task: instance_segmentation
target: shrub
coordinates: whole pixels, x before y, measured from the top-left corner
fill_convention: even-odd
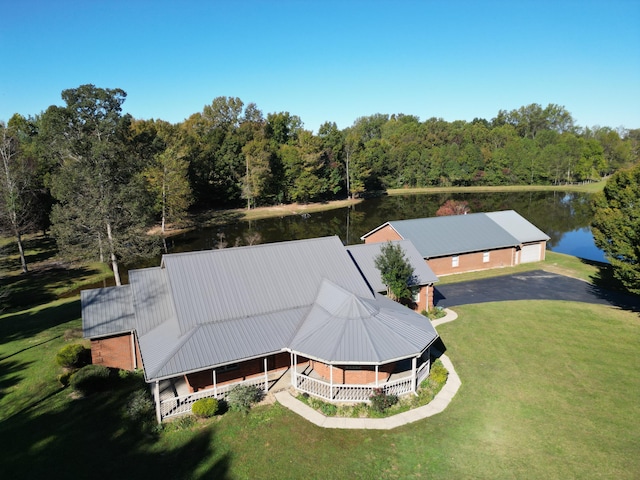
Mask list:
[[[110,372],[108,368],[102,365],[88,365],[83,367],[72,375],[70,379],[70,384],[73,389],[84,394],[89,394],[104,389],[108,383]]]
[[[219,407],[218,400],[212,397],[200,399],[194,402],[192,406],[192,413],[197,416],[203,418],[209,418],[214,416],[218,411]]]
[[[249,411],[252,405],[259,402],[263,397],[263,391],[259,388],[253,385],[237,385],[230,390],[226,400],[231,410],[236,411],[240,411],[246,413]]]
[[[61,366],[67,368],[79,368],[87,365],[90,361],[90,350],[80,344],[69,344],[60,349],[56,355],[56,362]]]
[[[377,388],[373,390],[373,394],[369,398],[371,403],[371,407],[375,412],[382,413],[390,407],[394,405],[398,402],[398,397],[394,395],[387,395],[383,389]]]
[[[66,387],[69,385],[70,379],[70,378],[74,372],[72,371],[66,371],[58,376],[58,380],[62,386]]]
[[[448,372],[440,360],[439,359],[434,362],[432,366],[428,377],[431,382],[435,384],[444,384],[446,381],[448,376]]]
[[[336,405],[329,403],[323,402],[322,406],[321,407],[321,412],[326,416],[334,416],[336,415],[338,411],[338,407]]]
[[[433,308],[428,311],[427,310],[423,310],[422,309],[421,314],[427,317],[431,320],[433,320],[445,317],[447,313],[442,307],[437,306]]]
[[[147,389],[140,389],[132,393],[129,397],[126,405],[125,416],[127,418],[133,422],[138,423],[143,423],[152,419],[156,409]]]

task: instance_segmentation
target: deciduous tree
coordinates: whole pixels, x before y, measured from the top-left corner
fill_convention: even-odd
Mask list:
[[[67,106],[59,109],[64,122],[59,123],[58,144],[61,166],[52,179],[52,192],[57,202],[52,213],[52,231],[62,251],[85,257],[98,257],[103,261],[107,258],[111,264],[117,286],[121,284],[119,269],[120,262],[130,260],[137,256],[150,253],[151,243],[145,231],[150,224],[150,207],[140,175],[140,166],[129,154],[125,140],[129,130],[130,118],[121,116],[121,106],[127,95],[122,89],[104,89],[89,85],[83,85],[77,88],[63,91],[61,95]]]
[[[594,219],[592,225],[592,230],[596,245],[604,251],[612,266],[614,275],[631,293],[640,294],[640,163],[632,169],[617,172],[610,177],[603,191],[596,195],[594,202]]]
[[[28,268],[23,243],[23,235],[35,227],[37,215],[35,211],[36,197],[34,187],[36,172],[35,162],[21,153],[17,135],[8,128],[4,123],[0,122],[0,228],[5,229],[15,238],[20,257],[22,273],[28,273]]]
[[[400,245],[388,242],[380,247],[380,253],[375,259],[375,266],[380,271],[382,281],[387,287],[387,293],[389,297],[395,300],[400,300],[412,297],[411,294],[410,286],[414,277],[414,269],[406,257],[404,251]]]

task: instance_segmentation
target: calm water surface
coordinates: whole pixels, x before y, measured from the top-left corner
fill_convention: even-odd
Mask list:
[[[221,240],[229,247],[254,243],[266,243],[334,235],[338,235],[345,244],[361,243],[360,237],[386,221],[435,216],[437,209],[446,201],[451,199],[468,201],[472,212],[480,212],[513,209],[550,236],[547,249],[595,261],[605,261],[603,253],[594,244],[589,227],[592,217],[590,205],[591,195],[583,193],[541,192],[503,193],[443,194],[388,196],[366,200],[355,206],[311,214],[304,217],[300,215],[249,221],[240,221],[217,228],[202,228],[170,239],[168,245],[170,253],[216,248]],[[158,265],[156,259],[149,265]]]

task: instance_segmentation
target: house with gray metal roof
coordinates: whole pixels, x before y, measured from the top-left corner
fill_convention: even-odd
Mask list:
[[[146,379],[154,388],[158,420],[188,411],[195,400],[209,396],[224,398],[232,386],[242,383],[255,384],[266,390],[286,371],[291,371],[291,383],[294,388],[331,401],[366,401],[375,387],[397,395],[414,392],[429,370],[431,346],[438,336],[429,319],[375,292],[337,236],[322,238],[226,249],[164,255],[160,267],[129,271],[129,285],[83,291],[81,295],[84,336],[91,339],[93,362],[119,368],[143,368]],[[433,273],[426,270],[420,274],[433,281]]]
[[[389,221],[360,237],[367,244],[389,241],[410,240],[437,276],[457,273],[512,266],[524,263],[545,260],[546,242],[551,238],[513,210],[394,221]]]
[[[419,312],[432,310],[433,306],[434,283],[439,279],[427,264],[411,241],[407,240],[393,242],[401,247],[407,260],[414,269],[414,275],[409,285],[413,293],[413,305],[407,305]],[[381,247],[386,244],[381,242],[346,246],[347,251],[354,261],[372,290],[379,293],[387,292],[387,287],[382,281],[381,274],[375,265],[375,260],[381,253]]]

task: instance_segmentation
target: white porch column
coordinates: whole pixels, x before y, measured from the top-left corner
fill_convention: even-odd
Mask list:
[[[217,399],[217,376],[216,369],[213,369],[212,373],[212,377],[214,390],[214,395]]]
[[[417,395],[417,357],[413,357],[412,362],[412,389],[413,393]]]
[[[269,386],[268,379],[268,372],[267,357],[265,357],[263,362],[264,364],[264,371],[265,375],[264,379],[265,381],[264,388],[264,392],[267,393],[268,391],[268,384]]]
[[[135,343],[135,333],[131,331],[131,344],[132,354],[133,366],[134,370],[138,368],[137,363],[137,359]]]
[[[330,370],[330,399],[333,400],[333,365],[329,364]]]
[[[156,408],[156,417],[159,424],[161,423],[162,419],[161,414],[160,403],[159,382],[160,381],[156,381],[155,384],[154,393],[154,397]]]
[[[375,384],[376,388],[379,387],[379,378],[378,380],[379,366],[377,365],[375,365]]]
[[[293,369],[291,377],[292,385],[295,388],[297,388],[297,354],[292,353],[291,356],[292,365]]]

